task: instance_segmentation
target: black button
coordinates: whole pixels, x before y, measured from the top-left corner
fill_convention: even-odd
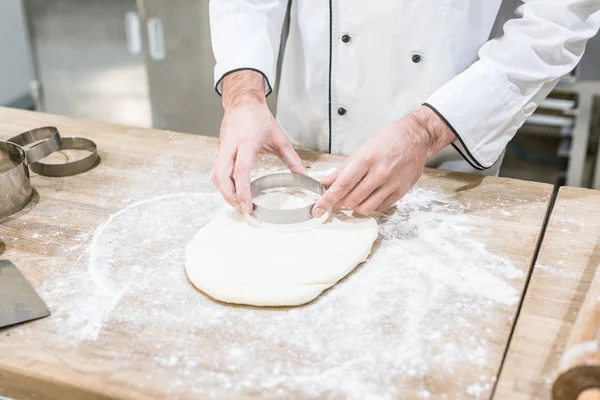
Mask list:
[[[346,114],[346,109],[342,107],[339,107],[337,111],[340,116],[342,116]]]
[[[344,34],[341,39],[344,43],[346,43],[350,42],[351,38],[349,35],[345,34]]]
[[[414,63],[419,63],[421,60],[421,56],[417,54],[413,54],[412,57],[413,64]]]

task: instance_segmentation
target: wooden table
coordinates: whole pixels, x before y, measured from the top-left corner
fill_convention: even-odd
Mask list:
[[[572,327],[594,274],[600,263],[600,192],[587,189],[564,187],[560,190],[546,230],[529,286],[501,374],[495,398],[508,400],[535,399],[550,399],[553,378]]]
[[[437,399],[489,398],[498,373],[551,194],[551,186],[538,183],[427,170],[414,191],[392,212],[379,217],[380,237],[369,261],[323,296],[303,308],[266,310],[221,305],[193,289],[184,276],[182,247],[223,205],[207,179],[217,142],[207,137],[128,127],[0,108],[0,137],[4,139],[22,131],[44,125],[56,125],[64,136],[77,135],[96,141],[103,162],[92,171],[69,178],[31,177],[36,193],[30,207],[0,223],[0,257],[12,260],[40,293],[54,314],[48,318],[0,331],[0,394],[20,399],[181,398],[368,398],[426,398]],[[327,170],[340,164],[341,157],[301,153],[312,171]],[[258,169],[265,172],[281,166],[272,157],[260,156]]]

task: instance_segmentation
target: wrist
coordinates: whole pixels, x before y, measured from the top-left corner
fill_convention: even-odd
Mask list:
[[[452,131],[442,119],[436,113],[426,106],[421,106],[413,111],[410,115],[414,122],[418,125],[424,136],[428,150],[428,157],[435,154],[456,140],[456,137]]]
[[[225,111],[245,103],[262,103],[266,104],[266,98],[264,86],[264,78],[260,73],[250,70],[242,70],[233,73],[223,78],[222,87],[222,103]]]

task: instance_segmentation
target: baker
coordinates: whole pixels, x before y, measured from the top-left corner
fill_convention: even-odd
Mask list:
[[[418,180],[425,166],[497,176],[506,144],[565,74],[575,67],[584,52],[586,41],[597,33],[600,23],[600,0],[489,0],[387,1],[301,0],[291,1],[289,33],[284,46],[277,102],[277,121],[265,103],[275,84],[282,28],[289,0],[210,0],[210,16],[213,50],[217,62],[215,69],[216,90],[221,95],[225,112],[220,131],[218,151],[211,178],[228,203],[245,213],[251,212],[250,173],[258,152],[264,150],[276,154],[294,173],[306,173],[294,147],[350,156],[344,164],[322,182],[329,188],[312,211],[316,218],[335,206],[347,206],[364,215],[387,209],[401,199]]]

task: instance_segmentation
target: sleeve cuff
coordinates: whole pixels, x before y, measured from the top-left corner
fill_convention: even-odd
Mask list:
[[[254,71],[261,74],[264,80],[264,88],[266,96],[269,96],[272,92],[272,87],[269,80],[268,76],[264,72],[259,69],[251,67],[240,67],[242,68],[237,68],[229,70],[223,73],[220,72],[215,69],[215,81],[216,79],[215,88],[216,92],[222,97],[222,82],[225,77],[233,73],[245,70]]]
[[[465,71],[451,80],[439,89],[428,99],[424,105],[430,108],[446,122],[457,138],[453,146],[470,165],[477,169],[487,169],[494,165],[501,156],[507,144],[524,122],[526,118],[519,100],[518,89],[513,86],[490,66],[486,65],[483,61],[478,61]]]

